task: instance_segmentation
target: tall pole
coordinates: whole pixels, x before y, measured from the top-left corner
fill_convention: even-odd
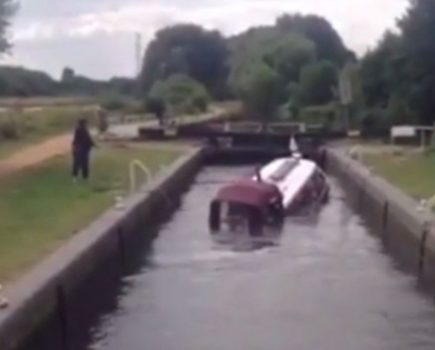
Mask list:
[[[136,72],[136,76],[139,76],[140,72],[141,74],[142,62],[142,37],[141,33],[137,32],[135,34],[135,48]]]
[[[350,75],[351,73],[351,66],[348,62],[339,74],[339,90],[340,100],[343,110],[343,117],[346,131],[348,131],[350,126],[350,120],[351,106],[353,98],[351,79]]]

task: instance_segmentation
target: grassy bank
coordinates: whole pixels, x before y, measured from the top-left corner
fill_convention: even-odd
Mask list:
[[[364,155],[364,161],[374,169],[374,171],[416,199],[426,199],[432,197],[435,193],[435,154],[427,155],[416,153],[403,152],[395,154],[391,153],[371,153]]]
[[[106,209],[113,204],[115,195],[120,191],[126,191],[128,184],[128,165],[131,159],[141,159],[154,174],[162,165],[166,165],[172,162],[179,156],[181,152],[165,149],[148,149],[138,146],[131,146],[127,148],[117,148],[106,146],[96,152],[94,159],[92,180],[88,183],[82,183],[74,184],[69,175],[69,159],[65,157],[57,158],[38,168],[29,170],[10,178],[0,180],[0,211],[2,219],[0,221],[0,281],[6,281],[15,277],[54,249],[80,229],[89,223]]]
[[[85,106],[94,105],[98,103],[98,99],[83,96],[81,97],[35,97],[19,98],[9,97],[11,98],[4,97],[0,98],[0,108],[14,108],[18,105],[25,108],[33,107],[56,106]]]
[[[74,126],[79,118],[86,117],[91,123],[96,124],[96,118],[95,107],[69,106],[61,106],[57,107],[39,108],[26,110],[19,112],[13,110],[9,110],[0,114],[0,140],[5,141],[18,141],[30,137],[40,137],[49,136],[71,130]]]
[[[24,147],[41,141],[48,137],[71,131],[79,118],[84,117],[90,120],[91,124],[96,124],[96,115],[92,107],[70,106],[59,106],[40,109],[29,110],[25,110],[21,112],[11,111],[5,112],[0,114],[0,158],[4,157]]]

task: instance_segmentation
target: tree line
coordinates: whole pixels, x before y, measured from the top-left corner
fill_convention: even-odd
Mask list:
[[[435,2],[431,0],[410,0],[410,5],[406,14],[397,21],[398,31],[387,31],[376,47],[366,54],[361,61],[360,68],[360,74],[365,100],[365,109],[361,117],[363,124],[366,128],[382,131],[394,124],[422,124],[427,125],[435,123],[435,42],[432,36],[435,29]]]
[[[201,110],[210,98],[221,100],[238,98],[243,101],[248,114],[254,118],[264,120],[284,115],[291,118],[297,118],[300,109],[306,106],[327,104],[332,100],[338,72],[347,61],[355,59],[355,54],[348,49],[339,35],[327,20],[318,16],[284,15],[279,17],[274,25],[252,28],[236,36],[225,38],[217,31],[207,30],[197,25],[189,24],[181,24],[165,28],[157,32],[155,38],[149,45],[145,53],[142,72],[139,78],[143,94],[148,97],[151,106],[161,108],[163,104],[172,109]]]
[[[133,96],[136,92],[136,83],[134,78],[113,78],[107,81],[101,81],[88,78],[84,76],[78,75],[70,68],[65,68],[60,79],[56,80],[46,73],[21,67],[9,66],[0,66],[0,96],[5,97],[21,97],[44,96],[80,96],[87,95],[96,97],[111,94],[119,94],[125,96]]]
[[[375,47],[359,59],[347,48],[339,34],[325,18],[313,15],[286,14],[279,17],[273,25],[254,27],[236,36],[225,37],[218,31],[205,29],[200,26],[191,24],[179,24],[159,30],[147,48],[144,55],[142,71],[137,79],[114,78],[109,81],[96,81],[77,74],[67,67],[58,81],[44,73],[15,67],[0,67],[0,96],[69,95],[84,95],[118,94],[138,97],[146,102],[147,107],[161,115],[165,113],[192,113],[205,110],[210,100],[240,99],[244,104],[246,113],[253,118],[265,121],[274,118],[294,120],[308,120],[311,114],[321,112],[333,118],[340,106],[339,91],[339,78],[345,70],[352,89],[352,102],[349,107],[351,124],[367,129],[384,131],[394,124],[434,124],[435,117],[435,42],[432,38],[432,32],[435,27],[435,2],[431,0],[410,0],[410,5],[405,15],[397,21],[397,30],[387,32]],[[11,18],[17,7],[14,0],[0,0],[0,52],[6,52],[11,45],[7,31]]]

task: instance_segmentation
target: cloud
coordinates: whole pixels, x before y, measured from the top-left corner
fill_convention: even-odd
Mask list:
[[[150,0],[146,2],[135,0],[124,1],[116,0],[81,0],[60,2],[56,0],[38,0],[47,10],[36,6],[34,0],[22,0],[23,14],[17,20],[13,35],[16,45],[15,55],[8,60],[28,64],[35,68],[47,69],[51,72],[56,67],[68,64],[75,66],[78,70],[96,77],[105,77],[117,74],[132,75],[134,68],[134,60],[127,55],[133,48],[133,32],[142,32],[145,45],[159,28],[179,22],[188,22],[200,24],[208,28],[218,29],[227,35],[236,34],[254,25],[269,24],[273,23],[277,16],[285,12],[313,13],[325,16],[341,34],[348,46],[361,53],[374,44],[387,28],[394,27],[396,19],[403,13],[407,6],[408,0],[224,0],[174,0],[170,1]],[[94,57],[87,57],[87,62],[72,56],[66,63],[63,51],[69,51],[68,47],[72,42],[77,50],[96,53]],[[101,58],[98,52],[104,52],[114,47],[121,47],[127,52],[112,52],[111,65],[95,65]],[[59,62],[51,67],[47,67],[43,54],[51,56],[48,62]],[[126,44],[114,42],[127,39],[131,48],[127,49]]]

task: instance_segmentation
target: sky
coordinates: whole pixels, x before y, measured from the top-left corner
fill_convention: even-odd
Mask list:
[[[45,71],[57,79],[65,66],[73,67],[77,73],[100,79],[104,79],[114,76],[133,76],[137,69],[135,50],[135,32],[140,32],[144,49],[158,29],[175,23],[186,22],[199,24],[210,29],[218,29],[225,35],[237,34],[252,26],[259,25],[272,24],[279,15],[286,13],[318,14],[327,18],[343,38],[347,46],[361,55],[375,45],[386,29],[394,28],[396,19],[403,15],[407,8],[408,0],[158,0],[20,0],[20,9],[14,19],[10,34],[14,44],[12,54],[1,59],[0,63],[18,65]]]

